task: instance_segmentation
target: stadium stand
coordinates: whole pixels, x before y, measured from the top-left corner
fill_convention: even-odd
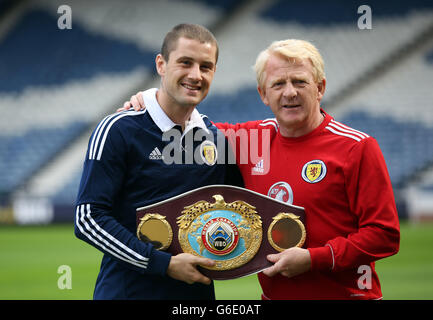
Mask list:
[[[433,117],[431,81],[433,74],[433,4],[429,1],[394,1],[392,5],[376,2],[371,3],[373,17],[371,30],[360,30],[357,25],[359,1],[319,1],[297,2],[256,0],[240,2],[203,0],[187,1],[165,0],[157,1],[130,1],[126,4],[118,1],[70,1],[73,12],[73,26],[71,30],[58,30],[57,25],[59,1],[45,0],[36,2],[28,1],[17,7],[5,6],[4,16],[18,16],[5,35],[0,37],[0,127],[0,192],[6,200],[40,197],[49,199],[54,205],[54,220],[70,220],[80,177],[83,158],[91,128],[105,115],[111,113],[138,90],[158,85],[153,68],[153,57],[158,50],[163,36],[174,24],[187,21],[206,25],[216,34],[220,48],[219,65],[210,94],[198,109],[215,122],[238,122],[272,117],[271,111],[263,105],[256,91],[256,81],[252,68],[257,54],[275,39],[300,38],[314,42],[324,56],[327,79],[327,89],[323,105],[338,120],[376,137],[384,154],[398,201],[405,202],[410,198],[403,190],[410,187],[433,166]],[[422,188],[427,192],[432,189],[426,181]]]
[[[116,106],[144,83],[153,77],[154,69],[153,62],[163,36],[173,23],[194,22],[209,26],[216,24],[239,4],[231,1],[159,1],[129,1],[127,6],[117,1],[70,1],[74,26],[69,30],[60,30],[57,25],[59,1],[21,1],[17,6],[1,5],[6,17],[14,17],[2,25],[4,33],[0,43],[0,107],[2,111],[0,141],[1,159],[0,174],[2,202],[9,197],[18,198],[45,196],[55,194],[75,171],[80,171],[83,154],[76,153],[71,169],[57,171],[50,168],[72,143],[79,143],[83,146],[89,135],[88,130],[100,119],[108,113],[113,112]],[[75,189],[67,203],[75,197]],[[35,176],[45,176],[38,180]],[[167,18],[161,20],[162,14]]]
[[[68,97],[71,102],[64,104],[49,103],[45,98],[50,91],[53,93],[65,86],[94,78],[103,73],[107,74],[126,73],[141,67],[150,68],[144,64],[151,64],[153,52],[141,50],[131,44],[119,41],[115,42],[102,36],[88,34],[78,26],[65,33],[56,28],[57,20],[44,11],[32,10],[24,15],[8,35],[3,39],[0,54],[0,93],[2,97],[0,104],[4,114],[0,122],[2,127],[2,148],[7,151],[2,153],[2,162],[1,179],[7,183],[2,183],[0,191],[5,193],[18,187],[37,170],[81,134],[93,119],[86,118],[85,114],[90,107],[83,104],[81,99],[89,99],[85,95]],[[116,59],[121,52],[125,59]]]
[[[431,78],[433,74],[433,65],[431,57],[433,50],[433,41],[430,40],[415,54],[398,65],[385,75],[378,78],[375,83],[371,83],[364,89],[358,92],[335,108],[334,112],[343,121],[369,133],[376,137],[383,150],[394,186],[398,188],[402,188],[430,168],[433,164],[433,111],[432,107],[433,95],[431,88]]]
[[[60,128],[55,127],[39,129],[33,129],[27,130],[23,135],[12,135],[4,137],[0,140],[0,172],[2,172],[0,183],[1,187],[1,192],[5,192],[18,188],[23,180],[24,181],[53,157],[56,155],[57,151],[69,143],[87,127],[86,123],[77,121]]]
[[[151,68],[154,52],[150,50],[141,50],[134,44],[118,40],[114,41],[106,37],[89,33],[78,25],[66,32],[54,27],[57,23],[56,18],[43,11],[33,10],[23,16],[15,28],[3,41],[2,45],[3,49],[0,54],[3,81],[0,82],[0,92],[18,93],[29,87],[42,87],[61,86],[72,81],[79,81],[90,78],[102,73],[128,72],[141,65]],[[29,59],[23,59],[23,55],[16,53],[30,51]],[[121,55],[124,59],[117,59]],[[17,73],[21,76],[14,77]]]

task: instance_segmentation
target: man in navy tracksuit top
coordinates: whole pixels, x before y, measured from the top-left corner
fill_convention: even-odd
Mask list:
[[[220,152],[215,159],[203,157],[202,144],[210,145],[220,151],[219,145],[225,141],[223,135],[205,116],[201,116],[195,107],[207,95],[215,70],[218,53],[216,40],[207,29],[196,25],[179,25],[166,35],[161,52],[156,58],[156,67],[161,79],[161,87],[145,96],[147,109],[139,112],[127,111],[108,116],[99,123],[90,138],[77,200],[75,224],[75,234],[104,253],[94,293],[94,299],[215,299],[213,283],[196,269],[196,265],[212,266],[214,261],[184,253],[173,256],[166,252],[155,250],[152,244],[141,242],[136,235],[136,208],[152,204],[205,185],[224,183],[228,166],[224,163],[224,152]]]

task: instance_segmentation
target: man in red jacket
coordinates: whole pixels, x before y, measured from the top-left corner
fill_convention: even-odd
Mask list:
[[[237,160],[246,188],[305,208],[307,238],[303,248],[291,248],[277,254],[271,254],[267,258],[275,264],[258,275],[263,292],[262,299],[381,299],[382,295],[379,281],[375,268],[375,261],[398,252],[400,235],[398,217],[392,188],[384,159],[376,140],[365,133],[356,130],[336,121],[319,106],[326,87],[323,59],[317,49],[309,42],[294,39],[274,42],[258,56],[255,67],[259,93],[264,104],[270,107],[276,118],[237,124],[217,124],[218,128],[225,132],[236,150]],[[255,150],[269,150],[259,157],[245,156],[246,150],[250,150],[253,145]],[[249,137],[246,146],[244,136]],[[240,131],[247,134],[238,135]]]

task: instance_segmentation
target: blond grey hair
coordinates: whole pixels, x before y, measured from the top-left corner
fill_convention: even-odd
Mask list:
[[[288,59],[295,59],[295,61],[301,59],[308,59],[311,61],[313,68],[313,77],[316,82],[320,82],[325,78],[324,65],[323,59],[317,48],[311,43],[305,40],[291,39],[286,39],[288,40],[275,41],[266,49],[261,52],[258,56],[255,63],[254,68],[256,75],[258,85],[262,88],[264,87],[264,82],[266,77],[265,68],[268,60],[271,55],[280,55]]]

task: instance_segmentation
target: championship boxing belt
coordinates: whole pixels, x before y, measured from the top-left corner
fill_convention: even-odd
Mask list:
[[[268,254],[280,252],[291,247],[302,247],[306,237],[304,208],[287,204],[255,192],[239,187],[224,185],[210,185],[193,190],[163,201],[137,209],[137,235],[140,240],[154,245],[156,249],[168,251],[174,255],[184,252],[198,256],[213,259],[217,263],[212,267],[200,267],[200,271],[211,279],[220,280],[236,278],[259,272],[272,265],[266,258]]]

